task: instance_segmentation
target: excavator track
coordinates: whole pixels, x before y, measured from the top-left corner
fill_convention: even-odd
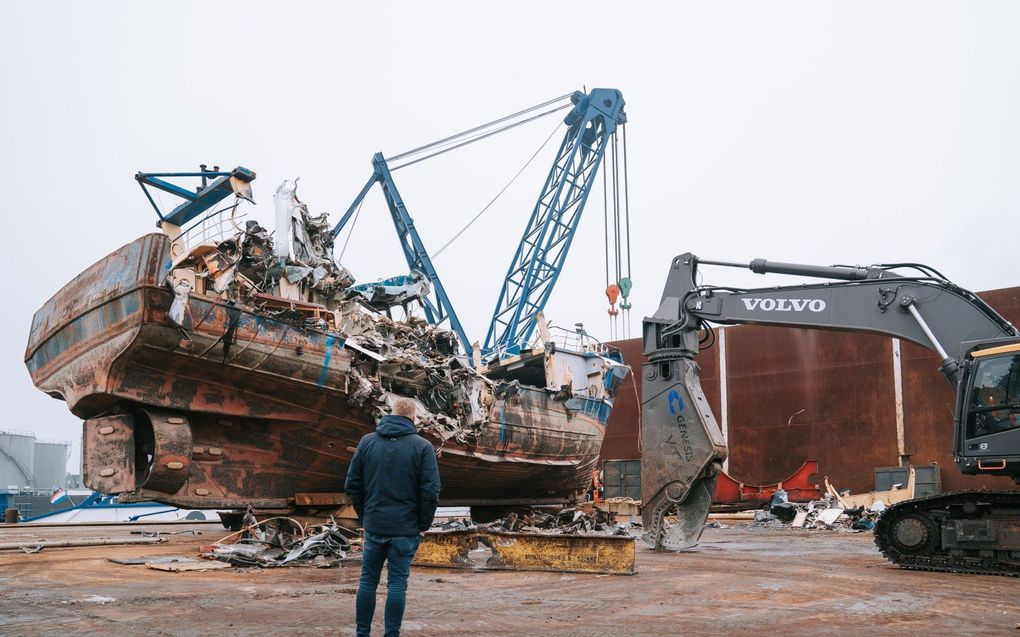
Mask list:
[[[890,506],[878,521],[875,528],[875,542],[884,557],[900,567],[916,570],[1020,577],[1020,550],[1011,546],[1006,548],[996,547],[993,541],[978,539],[963,541],[950,548],[943,548],[946,541],[959,540],[957,527],[950,526],[962,521],[980,525],[984,520],[992,531],[990,536],[1000,538],[1005,534],[1014,538],[1020,533],[1020,492],[1000,491],[960,491],[909,500]]]

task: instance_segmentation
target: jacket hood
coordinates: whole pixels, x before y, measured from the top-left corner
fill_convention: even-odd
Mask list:
[[[411,420],[405,417],[397,415],[385,415],[380,421],[377,427],[376,431],[379,435],[387,437],[396,437],[413,434],[417,434],[417,429]]]

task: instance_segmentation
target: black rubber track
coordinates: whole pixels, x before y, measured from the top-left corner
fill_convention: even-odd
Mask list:
[[[978,501],[1013,508],[1020,508],[1020,492],[1000,491],[960,491],[950,493],[918,498],[893,505],[886,510],[878,521],[875,528],[875,542],[884,557],[900,567],[916,570],[1020,577],[1020,564],[1001,562],[993,558],[974,556],[955,556],[938,548],[939,542],[934,542],[932,550],[926,554],[914,555],[904,553],[895,547],[891,539],[891,529],[896,520],[907,514],[914,513],[924,515],[939,529],[939,523],[928,516],[928,512],[961,505],[970,501]]]

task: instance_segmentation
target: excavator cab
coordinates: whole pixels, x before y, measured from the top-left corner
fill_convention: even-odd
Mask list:
[[[985,473],[1020,478],[1020,343],[975,348],[969,354],[962,381],[958,420],[961,424],[957,450],[957,460],[963,472],[973,474]]]

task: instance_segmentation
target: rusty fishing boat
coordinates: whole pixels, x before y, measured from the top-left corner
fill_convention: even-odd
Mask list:
[[[208,168],[192,173],[137,173],[136,178],[160,218],[158,232],[140,237],[93,264],[49,299],[34,315],[24,361],[35,385],[83,419],[83,477],[87,486],[125,501],[150,500],[189,508],[254,509],[316,515],[339,510],[348,502],[342,492],[346,469],[358,442],[400,396],[416,401],[420,433],[435,446],[442,477],[441,504],[486,508],[575,501],[588,490],[614,397],[629,369],[619,356],[581,330],[557,330],[546,323],[541,310],[558,273],[572,234],[617,121],[623,121],[622,100],[614,89],[568,95],[567,131],[499,300],[515,318],[513,339],[484,348],[468,343],[381,154],[375,155],[373,176],[337,226],[331,229],[325,214],[313,215],[296,194],[296,182],[284,181],[274,194],[275,230],[270,232],[241,212],[252,199],[253,170]],[[361,285],[333,255],[333,241],[374,183],[382,185],[411,273]],[[539,304],[509,286],[520,263],[543,295]],[[185,200],[165,214],[150,194],[153,187]],[[177,178],[201,179],[194,190],[172,183]],[[233,194],[234,204],[208,212]],[[532,240],[539,223],[546,244]]]

